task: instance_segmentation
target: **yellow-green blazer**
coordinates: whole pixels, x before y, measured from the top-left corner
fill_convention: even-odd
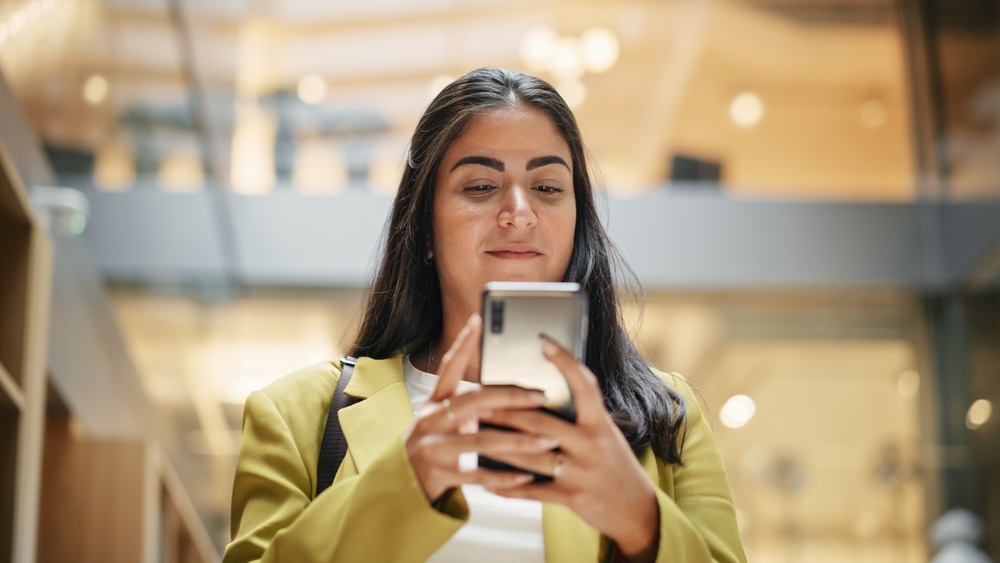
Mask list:
[[[384,360],[359,359],[345,393],[365,400],[340,410],[341,425],[350,449],[331,487],[315,498],[317,463],[329,405],[340,374],[340,363],[324,362],[294,372],[248,397],[244,412],[242,444],[237,463],[232,504],[232,542],[225,551],[223,563],[259,561],[300,563],[327,562],[401,563],[425,561],[467,521],[468,510],[459,490],[438,510],[429,503],[416,479],[402,437],[414,414],[404,385],[401,357]],[[688,431],[682,453],[683,466],[666,465],[648,449],[639,459],[657,490],[661,524],[658,562],[745,562],[725,470],[713,436],[688,385],[678,376],[659,375],[687,399]],[[546,563],[599,562],[613,556],[612,544],[565,507],[545,504],[542,513]]]

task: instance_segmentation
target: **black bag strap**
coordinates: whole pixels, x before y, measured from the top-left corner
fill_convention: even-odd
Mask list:
[[[347,442],[339,421],[339,410],[356,402],[354,398],[347,396],[344,391],[350,381],[357,359],[350,356],[341,356],[342,371],[330,404],[318,462],[316,497],[332,484],[336,474],[346,455],[347,449]]]

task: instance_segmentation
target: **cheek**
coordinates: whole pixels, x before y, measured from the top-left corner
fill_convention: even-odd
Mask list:
[[[464,260],[470,253],[474,254],[474,237],[470,236],[477,228],[476,216],[461,206],[451,204],[447,201],[440,201],[435,209],[434,218],[434,250],[436,258],[440,261],[453,262]]]
[[[553,267],[559,269],[558,276],[560,279],[568,266],[574,247],[576,219],[575,207],[569,210],[565,210],[556,217],[551,223],[553,227],[550,233],[550,240],[557,241],[553,246],[555,260],[553,260]]]

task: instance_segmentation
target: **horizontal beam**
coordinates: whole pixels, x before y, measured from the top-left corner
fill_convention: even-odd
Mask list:
[[[607,198],[602,212],[612,238],[646,289],[707,289],[899,287],[917,290],[939,286],[939,280],[925,280],[924,226],[918,205],[740,200],[719,193],[667,189],[630,199]],[[363,287],[370,277],[392,199],[359,188],[332,195],[302,195],[286,188],[261,196],[226,195],[232,213],[239,279],[249,285]],[[139,186],[128,193],[103,193],[85,187],[94,209],[84,238],[101,272],[111,281],[162,284],[210,284],[223,282],[222,257],[206,193],[170,194],[150,186]],[[942,206],[946,277],[957,283],[1000,223],[1000,205],[970,211],[957,204]]]

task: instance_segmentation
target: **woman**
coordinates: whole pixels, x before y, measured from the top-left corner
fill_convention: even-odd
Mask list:
[[[234,487],[231,542],[223,561],[543,561],[744,561],[724,469],[711,433],[687,385],[677,376],[653,373],[620,327],[607,238],[597,217],[580,134],[571,112],[556,91],[539,79],[508,71],[485,67],[456,80],[435,98],[418,124],[391,216],[384,255],[371,291],[352,355],[359,358],[345,393],[361,400],[338,415],[349,449],[330,489],[316,496],[316,468],[325,419],[342,366],[330,361],[295,372],[247,398],[244,433]],[[577,423],[571,424],[537,411],[543,399],[537,391],[477,387],[482,285],[491,280],[575,281],[587,288],[592,302],[585,366],[554,344],[544,343],[544,353],[566,376],[577,408]],[[476,452],[555,479],[548,484],[531,484],[531,474],[461,467],[463,452]],[[474,431],[477,420],[514,428],[520,432]]]

